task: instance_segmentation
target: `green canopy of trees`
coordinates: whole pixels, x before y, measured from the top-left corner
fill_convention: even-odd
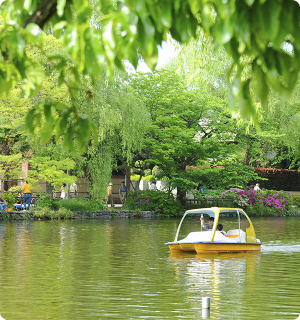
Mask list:
[[[230,105],[234,108],[236,102],[241,113],[245,117],[257,118],[257,101],[266,106],[271,88],[283,96],[290,96],[297,82],[300,66],[299,52],[300,48],[299,4],[293,0],[261,0],[225,1],[213,0],[209,2],[205,0],[168,0],[157,2],[149,0],[133,1],[129,0],[115,1],[36,0],[30,1],[19,0],[13,1],[6,0],[1,3],[0,54],[0,93],[7,94],[19,84],[26,97],[36,97],[49,70],[55,71],[57,84],[66,86],[70,103],[58,102],[53,99],[41,102],[27,114],[26,123],[28,130],[33,133],[37,128],[45,141],[50,140],[52,135],[65,137],[65,146],[72,148],[74,141],[73,136],[80,151],[84,152],[92,130],[97,135],[97,128],[87,119],[81,117],[73,100],[82,87],[81,77],[89,76],[92,82],[101,74],[103,63],[107,63],[108,71],[111,75],[115,66],[123,70],[123,61],[128,59],[136,68],[140,55],[153,70],[157,62],[158,52],[157,46],[167,39],[168,34],[181,43],[187,43],[191,37],[196,37],[199,28],[212,38],[214,43],[225,48],[232,59],[232,65],[228,76],[231,84]],[[65,50],[65,54],[46,51],[42,29],[53,32]],[[38,61],[28,54],[28,47],[32,47],[42,55],[42,61]],[[42,68],[47,60],[48,69]]]

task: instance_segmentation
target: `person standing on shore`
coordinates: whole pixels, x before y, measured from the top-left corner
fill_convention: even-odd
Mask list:
[[[254,188],[254,192],[255,191],[261,190],[258,183],[257,182]]]
[[[127,197],[128,188],[127,187],[125,184],[125,181],[122,181],[119,191],[120,198],[122,205],[124,205],[125,201]]]
[[[76,182],[75,182],[71,184],[70,189],[70,196],[72,197],[76,197],[78,194],[78,188]]]
[[[157,191],[156,181],[153,181],[151,184],[149,189],[152,191]]]
[[[66,184],[63,184],[63,185],[60,190],[61,194],[60,198],[61,196],[61,199],[65,200],[63,199],[67,199],[67,189]]]
[[[107,186],[107,207],[110,202],[111,208],[114,207],[113,196],[112,191],[113,185],[110,181],[108,188]]]
[[[28,183],[28,181],[25,181],[25,183],[23,187],[22,188],[24,196],[23,205],[24,206],[24,210],[26,210],[26,202],[27,204],[27,210],[29,210],[31,201],[32,192],[32,188]]]

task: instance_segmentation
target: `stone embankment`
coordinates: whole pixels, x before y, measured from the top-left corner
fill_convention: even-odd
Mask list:
[[[127,210],[102,210],[98,211],[73,211],[74,216],[70,219],[101,219],[124,218],[135,218],[152,219],[157,217],[156,212],[148,211],[143,211],[139,212]],[[7,212],[0,211],[0,220],[42,220],[41,218],[37,219],[34,215],[34,211],[28,210],[30,211],[5,211]]]

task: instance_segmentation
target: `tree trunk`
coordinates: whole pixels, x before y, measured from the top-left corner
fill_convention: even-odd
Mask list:
[[[249,151],[248,147],[246,147],[244,160],[243,161],[243,165],[249,165],[251,158],[251,153]]]
[[[51,19],[52,16],[56,13],[57,7],[57,0],[45,0],[31,16],[23,23],[22,27],[24,28],[30,23],[34,23],[36,24],[42,29],[44,25],[47,21]],[[67,3],[70,0],[66,0]]]
[[[177,197],[180,202],[182,206],[185,206],[186,202],[186,192],[185,190],[181,188],[177,188]]]
[[[53,195],[53,190],[54,188],[50,183],[46,181],[46,193],[49,194]]]

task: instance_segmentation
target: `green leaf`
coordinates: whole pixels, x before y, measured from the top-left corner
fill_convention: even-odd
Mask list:
[[[113,61],[115,58],[116,52],[115,47],[116,49],[116,43],[113,31],[113,22],[114,21],[110,20],[103,24],[103,28],[102,39],[105,52],[108,59],[108,60]]]
[[[37,43],[42,44],[43,38],[42,31],[39,26],[33,23],[29,23],[26,27],[26,32],[27,30],[26,37],[27,35],[27,40],[32,43]]]
[[[267,1],[259,8],[262,13],[262,20],[266,37],[268,39],[271,41],[275,39],[278,33],[280,26],[279,22],[281,10],[285,10],[283,5],[283,7],[282,8],[282,3],[278,1],[274,1],[271,0]]]
[[[292,33],[295,39],[295,44],[294,44],[297,49],[300,50],[300,25],[299,27],[300,16],[299,3],[295,1],[293,1],[293,3],[294,7],[292,13],[293,11],[293,33]]]
[[[73,95],[74,96],[79,92],[81,85],[80,77],[77,68],[73,67],[68,70],[67,77],[67,81],[68,85],[70,88]]]
[[[56,23],[55,23],[53,27],[53,31],[55,36],[58,38],[60,37],[65,28],[67,28],[68,24],[67,21],[60,21]]]
[[[149,16],[148,16],[143,20],[139,19],[138,27],[140,35],[139,38],[140,42],[141,40],[141,45],[144,58],[145,57],[151,57],[152,54],[154,50],[154,41],[155,29]]]
[[[32,2],[32,0],[25,0],[24,3],[24,5],[23,6],[25,10],[29,12],[31,8]]]
[[[40,131],[42,139],[42,142],[44,145],[51,139],[53,130],[53,124],[50,124],[46,122]]]
[[[209,31],[210,28],[213,24],[214,18],[214,14],[212,11],[212,6],[206,3],[203,5],[203,9],[201,10],[202,24],[205,30]]]
[[[228,53],[233,59],[236,64],[239,64],[239,61],[240,55],[238,51],[239,43],[235,40],[237,39],[233,38],[223,46],[225,47],[225,48]]]
[[[63,69],[59,74],[58,81],[58,86],[60,86],[65,83],[65,73]]]
[[[252,6],[255,1],[256,0],[245,0],[246,4],[250,7]]]
[[[78,118],[78,122],[77,120],[78,125],[78,129],[76,137],[77,145],[77,146],[79,150],[82,154],[85,152],[86,145],[88,144],[90,137],[90,124],[88,119],[86,118]]]
[[[50,104],[45,104],[44,107],[44,111],[45,119],[46,119],[48,123],[52,123],[54,119],[53,118],[52,110],[53,112],[53,106]]]
[[[24,91],[26,96],[29,97],[35,94],[39,91],[45,76],[44,72],[44,68],[39,64],[31,64],[30,66],[26,68],[25,72],[26,74],[26,78],[23,84]]]
[[[35,129],[33,125],[33,122],[36,110],[37,109],[33,108],[27,113],[25,120],[25,129],[29,130],[29,132],[33,134]]]
[[[67,52],[69,52],[75,61],[77,60],[78,56],[78,52],[80,52],[80,48],[79,39],[78,29],[77,25],[69,25],[65,33],[64,41],[66,45],[65,47],[66,47]]]
[[[84,47],[85,59],[86,73],[87,73],[97,78],[101,73],[101,69],[99,64],[97,60],[96,54],[94,50],[94,48],[90,40],[90,35],[88,30],[86,30],[85,35],[85,49]]]
[[[73,140],[75,131],[74,127],[69,126],[65,134],[64,133],[63,142],[64,147],[72,151],[74,151],[75,150]]]
[[[239,104],[242,118],[246,119],[252,117],[255,121],[256,117],[256,111],[252,103],[249,86],[250,82],[250,79],[244,82],[241,82],[241,93],[239,96]]]
[[[68,111],[61,116],[56,124],[56,133],[55,138],[57,142],[63,134],[66,130],[67,125],[70,114]]]
[[[269,89],[268,84],[267,86],[265,74],[259,65],[255,61],[253,64],[253,86],[255,94],[256,94],[261,101],[263,106],[266,106],[268,101]]]
[[[64,9],[66,4],[66,0],[58,0],[57,3],[57,13],[59,17],[62,17],[64,13]]]
[[[171,4],[169,0],[165,0],[161,2],[162,7],[161,12],[161,21],[165,27],[170,28],[172,24],[172,19]]]

